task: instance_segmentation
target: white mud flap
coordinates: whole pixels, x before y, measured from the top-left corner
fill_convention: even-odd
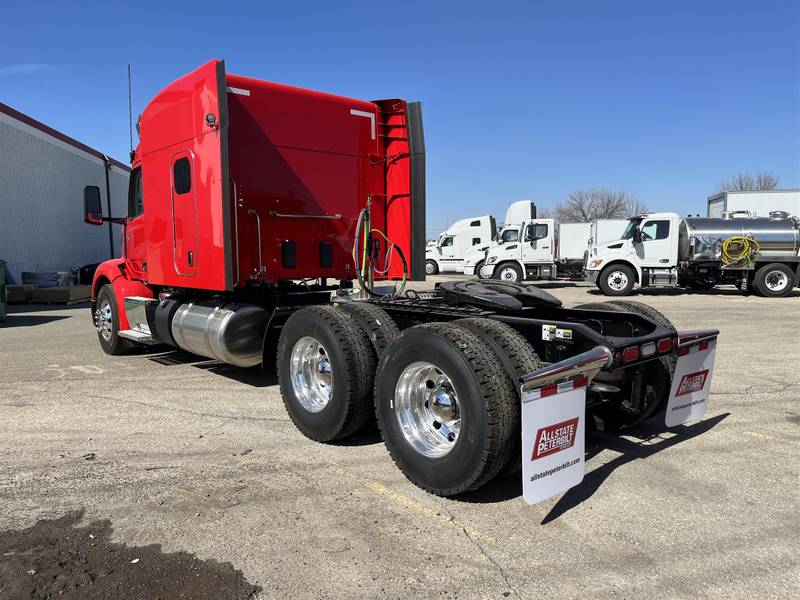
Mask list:
[[[565,491],[582,482],[585,470],[585,429],[586,395],[588,384],[597,372],[611,362],[611,353],[607,348],[599,346],[590,351],[532,373],[521,378],[522,390],[522,412],[521,416],[523,499],[529,504],[533,504]]]
[[[715,357],[717,331],[710,330],[702,332],[679,332],[679,355],[670,391],[665,418],[666,427],[673,427],[689,421],[702,418],[708,407],[708,402]]]
[[[585,432],[585,414],[587,378],[583,375],[573,380],[523,392],[522,419],[523,499],[530,504],[534,504],[566,490],[580,483],[584,478]]]

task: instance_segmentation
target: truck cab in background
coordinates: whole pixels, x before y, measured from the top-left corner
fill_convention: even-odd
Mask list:
[[[629,294],[637,284],[641,287],[666,288],[685,287],[696,290],[708,290],[719,284],[734,284],[742,291],[754,290],[762,296],[787,296],[796,284],[800,273],[800,221],[783,213],[774,213],[768,218],[682,218],[674,212],[642,214],[632,217],[619,240],[593,244],[587,256],[585,271],[587,279],[594,282],[608,296],[621,296]]]
[[[461,273],[463,269],[466,255],[476,248],[482,248],[483,252],[496,234],[496,223],[494,217],[490,215],[459,220],[442,233],[437,241],[428,242],[425,253],[425,267],[426,275],[431,275],[450,272]]]
[[[553,219],[533,219],[522,223],[505,225],[500,231],[495,242],[487,250],[483,272],[491,270],[493,278],[511,282],[520,282],[527,279],[552,278],[558,273],[555,261],[555,223]]]

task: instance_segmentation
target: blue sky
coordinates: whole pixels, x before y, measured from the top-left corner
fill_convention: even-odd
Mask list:
[[[800,3],[795,0],[735,1],[720,0],[468,2],[286,2],[43,2],[5,2],[0,43],[0,101],[125,162],[128,140],[126,64],[133,63],[135,115],[163,85],[211,58],[224,58],[230,72],[367,99],[399,96],[423,102],[428,164],[428,227],[431,234],[457,218],[488,213],[501,217],[509,201],[530,197],[543,207],[565,199],[572,190],[594,185],[624,189],[646,201],[652,209],[703,213],[706,197],[722,179],[741,171],[771,170],[780,177],[782,187],[800,187]]]

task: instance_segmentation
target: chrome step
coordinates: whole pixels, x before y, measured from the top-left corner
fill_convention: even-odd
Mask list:
[[[134,341],[138,343],[149,345],[155,345],[161,343],[150,335],[150,334],[134,330],[121,330],[117,333],[120,337]]]

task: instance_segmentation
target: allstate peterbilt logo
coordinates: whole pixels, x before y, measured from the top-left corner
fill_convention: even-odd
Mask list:
[[[700,391],[702,390],[706,381],[708,373],[708,369],[701,371],[685,375],[681,380],[676,393],[676,396],[680,396]]]
[[[533,454],[531,460],[536,460],[553,454],[566,449],[570,448],[574,445],[578,424],[578,417],[539,429],[536,436]]]

